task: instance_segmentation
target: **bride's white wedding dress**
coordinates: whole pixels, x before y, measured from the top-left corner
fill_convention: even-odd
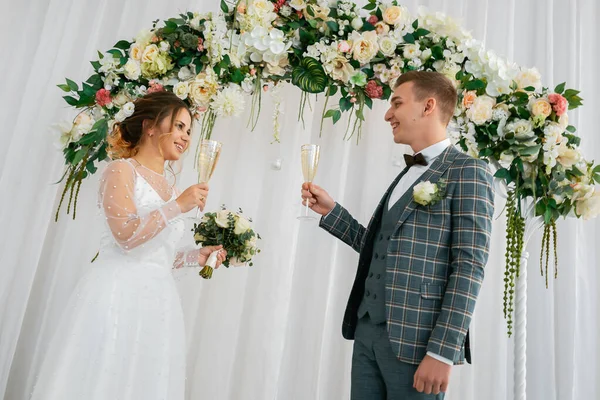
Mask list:
[[[172,268],[197,263],[199,250],[177,252],[176,247],[185,233],[184,222],[175,199],[177,194],[166,178],[130,159],[111,162],[104,171],[99,194],[99,206],[106,218],[106,227],[98,257],[78,284],[70,300],[42,365],[32,397],[37,400],[183,400],[185,385],[185,345],[183,316],[179,297],[172,274]]]

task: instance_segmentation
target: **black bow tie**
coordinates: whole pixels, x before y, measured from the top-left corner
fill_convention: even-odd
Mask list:
[[[407,167],[411,167],[416,164],[425,166],[428,165],[428,164],[424,157],[421,153],[418,153],[413,156],[412,155],[404,154],[404,159],[406,163]]]

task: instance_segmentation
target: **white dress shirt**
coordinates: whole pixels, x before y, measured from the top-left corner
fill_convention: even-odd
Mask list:
[[[400,180],[390,196],[388,204],[388,210],[392,208],[394,204],[398,201],[413,184],[416,181],[429,169],[433,160],[439,156],[444,150],[451,145],[450,139],[446,139],[426,148],[420,152],[423,156],[428,164],[425,166],[418,164],[412,166]]]

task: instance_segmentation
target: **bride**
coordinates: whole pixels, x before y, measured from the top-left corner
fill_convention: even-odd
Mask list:
[[[175,247],[184,234],[184,221],[180,215],[198,207],[203,211],[208,193],[207,184],[192,185],[180,194],[169,182],[164,173],[165,161],[177,161],[188,147],[190,139],[191,115],[185,103],[172,93],[163,91],[149,94],[135,101],[133,114],[115,127],[109,138],[109,152],[113,160],[105,169],[100,183],[99,206],[106,220],[99,256],[78,284],[65,311],[42,366],[31,398],[35,400],[160,400],[183,400],[185,385],[185,342],[182,310],[171,269],[186,266],[203,266],[212,251],[219,251],[218,265],[226,259],[221,245],[178,252]]]

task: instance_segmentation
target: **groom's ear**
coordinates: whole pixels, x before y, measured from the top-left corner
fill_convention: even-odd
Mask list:
[[[424,116],[431,115],[434,110],[437,104],[437,102],[435,98],[431,97],[426,100],[424,110],[423,112]]]

